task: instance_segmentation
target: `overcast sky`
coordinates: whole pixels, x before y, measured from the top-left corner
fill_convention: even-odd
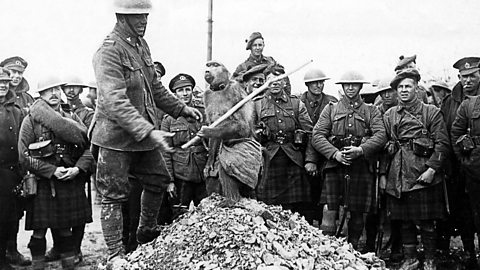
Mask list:
[[[334,83],[345,70],[358,69],[370,80],[391,75],[400,55],[418,54],[417,63],[423,77],[451,75],[456,82],[456,72],[451,65],[462,56],[480,56],[480,14],[480,0],[426,0],[420,1],[370,0],[366,1],[352,0],[214,0],[213,21],[213,58],[223,62],[231,72],[248,57],[249,51],[245,51],[245,39],[254,31],[260,31],[265,39],[265,55],[272,56],[290,70],[312,58],[314,62],[310,67],[320,67],[333,79],[326,86],[328,93],[336,90]],[[2,9],[0,19],[2,37],[0,45],[0,59],[19,54],[29,62],[25,75],[34,90],[39,78],[53,72],[63,76],[77,74],[86,81],[93,80],[91,62],[93,54],[114,26],[115,18],[110,0],[20,0],[10,1],[2,0]],[[181,72],[192,74],[200,87],[204,88],[203,71],[206,58],[208,0],[152,0],[155,8],[150,15],[145,38],[150,46],[154,60],[160,60],[165,66],[168,74],[162,79],[166,86],[172,77]],[[306,91],[302,79],[307,68],[291,76],[294,92]]]

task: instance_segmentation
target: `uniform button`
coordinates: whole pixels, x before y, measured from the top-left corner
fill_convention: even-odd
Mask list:
[[[62,153],[60,156],[59,154],[60,158],[64,158],[63,157]]]
[[[349,117],[350,117],[354,116],[350,114]]]
[[[191,134],[192,136],[195,135],[193,132]]]
[[[13,130],[13,126],[12,128],[10,125],[9,130]]]
[[[352,124],[348,124],[349,127],[352,127]]]
[[[13,171],[14,167],[12,166],[11,165],[9,169]]]
[[[280,113],[280,111],[278,110],[275,112]]]
[[[281,121],[283,120],[278,120],[279,123],[283,122]]]
[[[281,131],[280,129],[279,133],[283,133],[282,129]]]
[[[143,77],[143,74],[140,74],[141,77]]]
[[[9,148],[13,151],[14,149],[13,145],[12,147]]]

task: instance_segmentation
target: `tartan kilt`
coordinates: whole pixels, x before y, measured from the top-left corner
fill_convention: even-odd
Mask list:
[[[85,182],[79,175],[74,180],[64,181],[53,180],[55,188],[56,196],[54,197],[51,196],[50,179],[41,178],[37,182],[37,194],[28,201],[26,216],[25,229],[30,230],[50,228],[55,229],[68,228],[92,222],[92,211],[87,199],[85,192]]]
[[[440,183],[433,186],[408,192],[402,192],[400,199],[390,195],[387,196],[387,210],[392,220],[422,220],[443,219],[446,215],[446,207],[443,192],[443,184]]]
[[[296,164],[287,156],[283,150],[279,149],[275,155],[270,161],[266,172],[258,184],[256,190],[257,199],[266,203],[267,204],[286,204],[311,201],[311,192],[310,185],[306,177],[304,169]]]
[[[369,170],[369,165],[367,161],[363,160],[353,163],[348,167],[350,178],[350,185],[348,203],[348,210],[358,212],[369,212],[371,209],[373,201],[373,192],[375,179],[375,175]],[[345,182],[344,177],[344,166],[338,166],[331,168],[326,168],[323,173],[324,177],[324,184],[320,200],[321,203],[326,203],[329,210],[338,210],[340,206],[344,204],[344,186]]]

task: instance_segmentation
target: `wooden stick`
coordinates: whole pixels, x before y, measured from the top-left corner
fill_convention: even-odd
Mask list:
[[[249,101],[267,89],[270,83],[283,79],[298,71],[312,62],[314,60],[310,60],[297,68],[285,74],[271,78],[268,80],[260,87],[251,93],[243,99],[230,109],[223,115],[207,127],[215,127],[225,120],[242,107],[245,103]],[[202,138],[198,135],[180,147],[183,149],[185,149],[197,143]]]

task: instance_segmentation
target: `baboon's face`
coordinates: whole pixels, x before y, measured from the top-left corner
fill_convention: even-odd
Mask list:
[[[211,61],[206,63],[206,68],[204,77],[207,83],[214,87],[221,84],[225,84],[228,83],[229,77],[229,73],[228,71],[223,64],[220,63],[215,61]]]

